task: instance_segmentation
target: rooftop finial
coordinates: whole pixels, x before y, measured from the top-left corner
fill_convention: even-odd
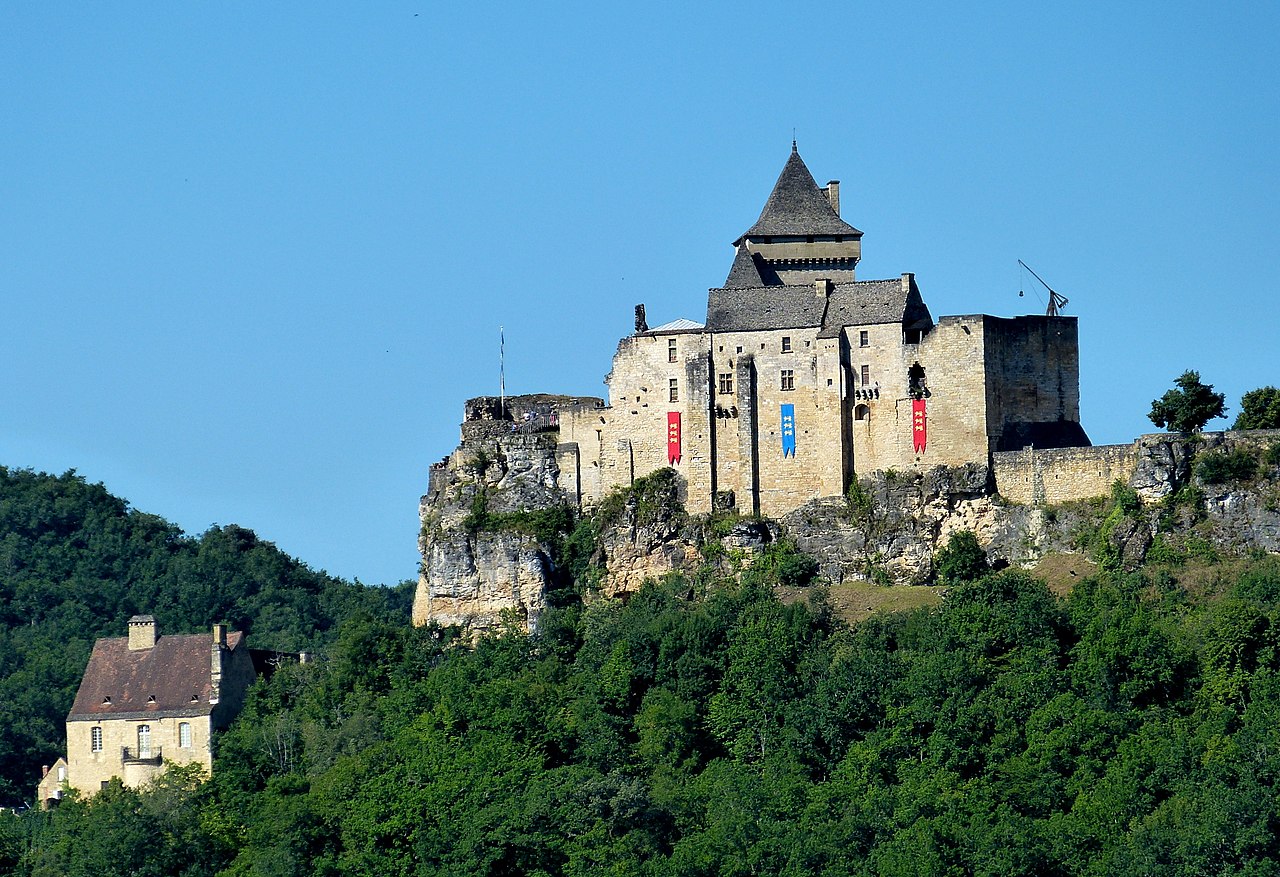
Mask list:
[[[792,150],[793,154],[797,153],[798,151],[797,147],[797,143],[795,135],[795,130],[793,127],[793,135]]]

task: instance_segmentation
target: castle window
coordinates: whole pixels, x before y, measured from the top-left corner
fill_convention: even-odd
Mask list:
[[[861,384],[865,388],[870,384],[869,369],[869,365],[863,364],[860,371]]]
[[[669,362],[677,362],[677,339],[673,337],[668,340],[668,352]]]
[[[869,347],[869,334],[867,330],[861,330],[859,334],[859,345],[861,348],[865,348]]]
[[[931,396],[927,386],[925,369],[917,361],[908,369],[908,393],[910,398],[919,400]]]
[[[781,338],[781,352],[785,353],[792,351],[791,339],[788,335]]]
[[[736,348],[736,352],[737,354],[741,354],[743,350],[742,346],[737,346]]]
[[[678,379],[672,377],[669,381],[669,402],[675,402],[679,401]]]
[[[780,389],[784,391],[789,391],[794,390],[794,370],[789,369],[781,370],[781,384]]]
[[[191,748],[191,725],[187,722],[180,722],[178,726],[178,746],[181,748]]]
[[[151,754],[151,730],[150,726],[145,724],[137,726],[137,745],[139,758],[149,758]]]
[[[91,752],[101,752],[103,748],[103,736],[101,727],[93,727],[91,730]]]
[[[718,380],[718,388],[720,394],[732,394],[733,390],[733,377],[732,373],[720,373]]]
[[[856,406],[854,414],[855,420],[860,421],[869,421],[870,410],[868,405],[861,404]]]

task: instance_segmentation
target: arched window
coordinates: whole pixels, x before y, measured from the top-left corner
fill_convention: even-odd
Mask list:
[[[860,404],[855,407],[854,414],[854,419],[857,421],[861,421],[865,422],[869,421],[870,411],[869,406],[864,404]]]

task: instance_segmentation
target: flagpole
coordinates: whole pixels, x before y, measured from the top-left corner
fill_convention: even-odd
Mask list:
[[[505,346],[504,327],[500,325],[500,418],[505,418]]]

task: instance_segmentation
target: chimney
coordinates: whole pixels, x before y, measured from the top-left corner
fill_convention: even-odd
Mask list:
[[[840,198],[839,191],[841,182],[837,180],[833,180],[829,182],[824,190],[831,207],[838,217],[840,214]]]
[[[829,279],[819,278],[814,281],[815,295],[820,299],[825,299],[829,294],[831,290],[831,282]]]
[[[223,668],[223,655],[227,645],[227,635],[226,626],[222,624],[214,624],[212,631],[211,670],[211,683],[210,704],[216,704],[220,699],[220,686]]]
[[[901,288],[904,294],[908,294],[909,296],[914,280],[914,273],[903,273],[901,276]]]
[[[132,651],[152,649],[155,645],[156,639],[155,621],[152,615],[135,615],[128,620],[128,649]]]
[[[47,777],[49,770],[49,765],[42,765],[42,778]]]
[[[645,304],[637,304],[635,307],[635,331],[637,334],[648,331],[648,327],[645,308]]]

